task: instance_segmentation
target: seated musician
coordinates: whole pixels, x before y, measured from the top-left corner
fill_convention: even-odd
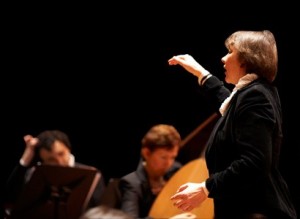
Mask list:
[[[141,142],[141,159],[136,170],[122,177],[119,183],[119,187],[121,194],[121,210],[122,210],[135,218],[147,218],[152,205],[157,196],[171,176],[182,166],[179,162],[175,160],[181,147],[181,137],[178,131],[173,126],[165,124],[159,124],[154,126],[146,133]]]

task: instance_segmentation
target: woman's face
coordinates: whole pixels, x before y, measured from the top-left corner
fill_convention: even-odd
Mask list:
[[[147,148],[143,148],[143,151],[142,151],[144,159],[145,159],[147,167],[147,170],[150,171],[152,176],[161,177],[159,176],[164,176],[171,167],[173,164],[178,154],[179,147],[175,147],[173,148],[168,150],[164,148],[160,148],[153,151],[151,151]]]
[[[227,53],[221,60],[224,65],[225,73],[225,81],[230,84],[237,84],[240,78],[244,76],[246,73],[245,69],[242,64],[242,63],[239,62],[238,57],[238,53],[236,49],[232,46],[231,46]]]

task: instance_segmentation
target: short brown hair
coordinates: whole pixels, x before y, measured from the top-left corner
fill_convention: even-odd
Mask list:
[[[145,135],[142,139],[141,144],[142,142],[142,148],[146,147],[153,151],[158,148],[162,148],[171,149],[177,146],[181,148],[181,137],[179,133],[174,126],[165,124],[157,124],[159,125],[155,125],[152,127],[150,129]]]
[[[225,41],[225,45],[229,50],[232,45],[238,52],[238,58],[240,62],[244,65],[246,69],[246,73],[254,73],[261,77],[267,79],[270,83],[276,78],[278,65],[278,59],[277,48],[275,38],[273,34],[268,30],[261,31],[237,31],[230,35]]]

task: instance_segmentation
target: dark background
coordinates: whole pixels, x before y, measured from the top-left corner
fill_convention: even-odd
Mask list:
[[[297,21],[299,16],[292,5],[276,5],[277,9],[255,5],[255,7],[243,6],[233,9],[233,5],[213,5],[209,7],[188,4],[175,7],[143,3],[144,5],[116,3],[111,5],[16,5],[8,7],[4,19],[4,41],[2,83],[2,158],[5,180],[24,151],[23,135],[27,134],[35,135],[46,129],[60,129],[70,136],[77,161],[99,167],[107,181],[110,177],[119,177],[135,169],[139,158],[140,139],[151,126],[158,123],[168,123],[177,127],[183,139],[213,113],[207,101],[197,91],[198,86],[196,78],[177,66],[168,66],[167,60],[174,55],[188,53],[192,55],[209,71],[223,79],[224,71],[220,60],[226,53],[224,41],[228,35],[237,30],[257,30],[268,29],[273,32],[277,40],[279,59],[279,71],[276,81],[282,101],[282,107],[284,119],[284,143],[282,149],[280,168],[290,187],[295,203],[299,209],[299,148],[296,130],[297,125],[298,83],[295,79],[298,75],[299,57],[296,48],[299,44],[298,36],[295,32],[299,25]]]

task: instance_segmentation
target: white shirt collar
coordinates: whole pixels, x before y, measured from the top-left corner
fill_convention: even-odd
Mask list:
[[[230,102],[232,98],[239,89],[244,87],[250,83],[258,78],[258,76],[256,74],[252,73],[251,74],[247,74],[241,78],[240,78],[238,82],[235,86],[232,92],[229,97],[226,98],[219,109],[220,112],[222,116],[223,116],[225,112],[229,106]]]

